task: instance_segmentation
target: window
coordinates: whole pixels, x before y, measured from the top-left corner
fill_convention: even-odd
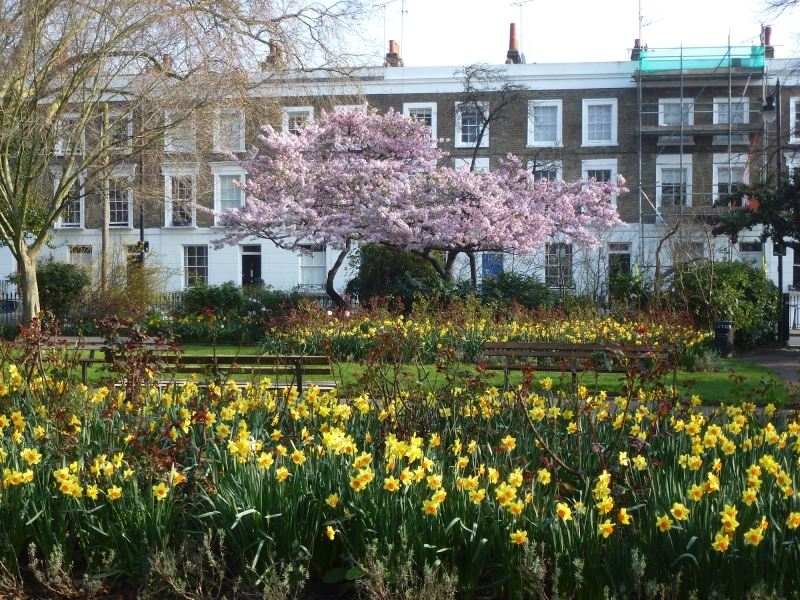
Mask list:
[[[109,226],[114,227],[132,227],[132,209],[133,195],[132,186],[135,174],[136,164],[129,164],[127,165],[119,165],[113,168],[109,183],[108,191],[109,197]]]
[[[609,281],[620,275],[628,275],[631,271],[631,247],[630,243],[615,243],[613,242],[609,244],[609,254],[608,258],[609,262],[608,271]]]
[[[193,162],[182,165],[162,165],[162,171],[165,177],[165,222],[167,227],[189,227],[195,225],[195,206],[194,208],[196,185],[197,169]]]
[[[762,242],[758,241],[739,241],[739,248],[740,252],[745,253],[762,253],[763,246]]]
[[[582,146],[604,146],[617,144],[617,99],[584,99],[582,111]]]
[[[165,120],[165,153],[191,153],[195,152],[196,144],[196,136],[194,119],[193,115],[180,111],[166,111]]]
[[[193,246],[184,246],[184,264],[185,286],[189,286],[196,283],[208,283],[208,246],[203,245]]]
[[[418,121],[431,129],[431,136],[434,141],[438,139],[437,132],[437,103],[404,103],[403,108],[404,115],[414,118]]]
[[[789,100],[790,113],[789,114],[790,127],[789,134],[789,144],[800,144],[800,97],[791,97]]]
[[[321,245],[306,245],[301,247],[305,250],[300,257],[300,287],[324,288],[327,278],[327,274],[326,247]]]
[[[686,241],[681,243],[675,250],[675,259],[676,263],[696,262],[703,259],[705,256],[705,246],[704,242]]]
[[[533,173],[534,181],[539,181],[543,179],[549,181],[560,181],[563,179],[562,172],[562,161],[529,161],[527,164],[527,170]]]
[[[537,101],[531,100],[528,106],[528,146],[562,146],[562,100],[547,100]]]
[[[307,121],[313,119],[313,107],[284,107],[282,115],[282,132],[298,135],[303,124]]]
[[[713,154],[713,186],[712,197],[715,202],[719,197],[731,192],[732,185],[738,183],[748,183],[749,181],[747,166],[748,155],[728,155],[727,153]]]
[[[659,126],[670,127],[680,127],[681,123],[685,126],[694,124],[694,100],[689,98],[679,99],[681,98],[672,98],[668,99],[659,99]]]
[[[61,118],[58,122],[56,130],[54,153],[57,156],[81,155],[83,153],[85,141],[85,132],[80,122],[80,114],[68,114]]]
[[[245,125],[245,115],[243,111],[236,109],[221,109],[216,112],[214,125],[213,150],[215,153],[234,152],[245,152],[245,141],[244,137]]]
[[[81,180],[77,180],[71,187],[69,193],[69,200],[61,217],[61,227],[83,228],[83,216],[84,192]]]
[[[563,243],[551,243],[546,245],[546,257],[545,282],[548,287],[563,289],[573,287],[572,272],[572,245]]]
[[[114,227],[130,227],[130,198],[129,200],[130,188],[127,180],[111,179],[109,182],[109,207],[110,213],[109,226]]]
[[[485,102],[463,102],[455,104],[455,147],[475,147],[478,142],[480,134],[487,122],[489,114],[489,105]],[[489,147],[489,130],[487,126],[480,140],[480,147]]]
[[[691,155],[684,155],[681,165],[681,155],[662,155],[657,158],[656,171],[656,191],[657,207],[683,206],[692,206],[692,166]]]
[[[477,157],[475,160],[475,171],[490,171],[490,161],[489,157]],[[468,170],[471,166],[472,162],[472,158],[454,158],[454,166],[456,170],[459,170],[466,167]]]
[[[227,162],[223,163],[210,163],[211,170],[214,180],[214,211],[221,212],[230,209],[242,208],[244,204],[244,193],[239,184],[245,180],[245,171],[236,164]]]
[[[729,106],[728,98],[714,98],[713,124],[726,124],[730,123],[734,125],[749,123],[749,99],[745,98],[741,99],[732,99]],[[744,144],[749,143],[749,134],[745,133],[731,133],[731,144]],[[714,144],[728,144],[728,134],[714,136],[713,141]]]
[[[133,128],[132,119],[130,114],[124,115],[115,114],[109,115],[108,124],[108,138],[110,147],[112,151],[126,153],[130,153],[131,149],[133,134]]]
[[[617,175],[617,159],[592,159],[590,160],[585,160],[581,162],[582,174],[582,179],[594,179],[599,182],[611,182],[616,181]],[[616,196],[611,196],[611,204],[616,204]]]
[[[493,253],[485,252],[481,254],[482,262],[482,277],[484,278],[497,275],[503,271],[503,253]]]
[[[69,248],[69,260],[70,264],[79,265],[85,267],[91,267],[92,263],[92,245],[71,245]]]

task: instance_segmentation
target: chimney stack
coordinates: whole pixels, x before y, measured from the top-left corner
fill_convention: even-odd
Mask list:
[[[282,55],[280,47],[275,41],[269,41],[269,54],[261,65],[263,69],[272,69],[279,68],[283,65],[282,59]]]
[[[509,48],[507,54],[506,64],[523,64],[522,56],[520,55],[519,48],[517,30],[517,23],[510,23]]]
[[[638,61],[640,57],[642,48],[641,47],[640,39],[635,39],[633,48],[631,54],[630,61]]]
[[[384,67],[403,67],[403,62],[400,56],[400,48],[398,43],[394,40],[389,40],[389,51],[386,55]]]
[[[772,44],[771,36],[772,34],[772,27],[768,25],[763,28],[763,43],[765,47],[764,58],[774,58],[774,47]]]

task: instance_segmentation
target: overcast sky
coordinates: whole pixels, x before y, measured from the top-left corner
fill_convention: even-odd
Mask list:
[[[383,43],[385,10],[385,38],[402,42],[401,53],[406,66],[464,65],[478,62],[503,63],[508,45],[509,23],[519,23],[520,50],[529,62],[615,61],[627,59],[635,38],[639,37],[638,0],[531,0],[520,7],[517,0],[393,0],[377,12],[372,36],[378,46]],[[759,44],[760,24],[765,20],[763,0],[641,0],[645,26],[642,31],[642,39],[649,47],[710,46],[727,46],[729,32],[732,45]],[[800,28],[800,13],[773,19],[773,43],[776,47],[776,57],[797,56],[796,36]]]

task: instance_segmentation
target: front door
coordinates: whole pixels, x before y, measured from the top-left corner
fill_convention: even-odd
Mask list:
[[[252,285],[261,280],[261,254],[242,254],[242,285],[245,286]]]

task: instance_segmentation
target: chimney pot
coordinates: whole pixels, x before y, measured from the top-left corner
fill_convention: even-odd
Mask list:
[[[518,44],[517,25],[515,22],[510,24],[509,49],[510,50],[519,50]]]
[[[767,25],[764,29],[764,45],[767,46],[771,46],[772,44],[771,39],[772,31],[772,27]]]
[[[403,62],[400,56],[400,48],[398,43],[394,40],[389,40],[389,51],[386,55],[384,66],[387,67],[403,67]]]
[[[636,38],[634,44],[634,48],[641,48],[640,39]]]

